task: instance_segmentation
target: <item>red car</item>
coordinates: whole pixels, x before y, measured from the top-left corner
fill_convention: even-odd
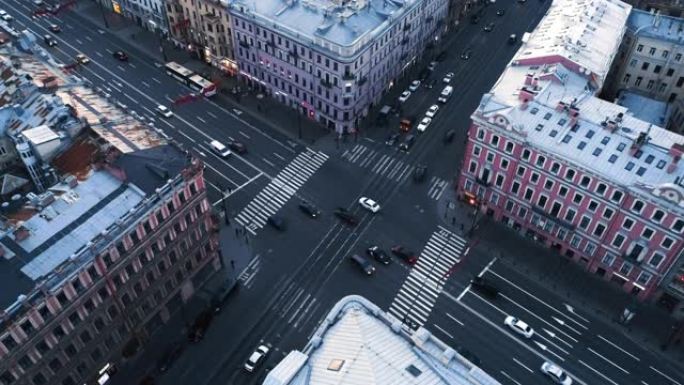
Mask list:
[[[416,257],[414,252],[407,249],[402,246],[398,245],[391,248],[392,253],[400,258],[405,262],[411,265],[413,265],[417,262],[418,258]]]

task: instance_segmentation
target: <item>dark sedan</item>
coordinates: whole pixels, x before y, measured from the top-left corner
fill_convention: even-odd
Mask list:
[[[112,53],[113,57],[120,61],[128,61],[129,57],[128,56],[125,52],[119,50]]]
[[[366,250],[369,255],[379,262],[383,264],[387,265],[389,264],[391,259],[384,250],[377,246],[371,246]]]
[[[337,208],[334,212],[335,216],[336,216],[343,221],[349,225],[353,226],[357,224],[358,220],[354,214],[343,208]]]
[[[309,202],[304,200],[303,200],[298,204],[299,209],[310,217],[312,218],[316,218],[320,216],[320,212],[317,208],[316,206]]]
[[[416,257],[414,252],[409,250],[402,246],[398,245],[391,248],[392,253],[403,260],[405,262],[410,265],[414,265],[417,262],[418,258]]]

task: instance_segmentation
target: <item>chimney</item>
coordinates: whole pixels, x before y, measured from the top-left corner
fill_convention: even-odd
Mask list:
[[[534,89],[537,89],[539,80],[539,78],[535,76],[534,78],[533,76],[532,82],[531,84]]]
[[[532,85],[533,75],[532,73],[527,73],[526,75],[524,84],[527,85]]]
[[[579,108],[575,106],[574,107],[574,102],[573,105],[571,105],[569,109],[569,113],[570,117],[575,118],[577,118],[579,115]]]
[[[678,163],[684,154],[684,144],[676,143],[672,145],[672,146],[668,152],[672,159],[671,163],[668,165],[667,172],[672,174],[676,170]]]
[[[518,99],[523,102],[526,103],[534,99],[536,92],[527,88],[528,87],[524,87],[520,90]]]
[[[561,112],[568,107],[566,105],[563,101],[559,101],[555,109],[557,112]]]
[[[617,125],[615,121],[611,120],[608,120],[606,123],[606,127],[604,127],[612,132],[614,132],[616,128],[617,130]]]

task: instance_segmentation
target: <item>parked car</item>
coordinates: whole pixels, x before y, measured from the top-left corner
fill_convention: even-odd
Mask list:
[[[364,273],[370,276],[371,275],[375,272],[375,268],[369,260],[362,256],[357,254],[355,254],[350,257],[350,260],[356,264]]]
[[[413,173],[413,178],[414,182],[418,183],[423,182],[427,173],[427,166],[423,165],[418,165],[415,169]]]
[[[335,215],[347,224],[353,226],[357,224],[358,220],[356,216],[344,208],[338,207],[334,212]]]
[[[470,282],[474,290],[478,292],[491,299],[497,299],[499,291],[496,287],[482,277],[476,275]]]
[[[391,248],[391,252],[398,257],[402,259],[402,260],[410,265],[414,265],[418,259],[415,255],[415,253],[407,249],[400,245],[397,245]]]
[[[361,197],[358,202],[362,207],[372,212],[372,213],[376,213],[380,211],[380,207],[381,208],[379,204],[373,200],[367,197]]]
[[[61,32],[61,27],[58,25],[56,24],[52,24],[49,26],[49,30],[54,33],[58,33]]]
[[[483,27],[483,31],[487,32],[491,32],[494,28],[495,24],[496,23],[490,22]]]
[[[529,325],[513,316],[507,316],[503,323],[516,333],[524,337],[529,339],[534,335],[534,331]]]
[[[413,92],[417,91],[417,90],[420,86],[421,85],[421,81],[419,80],[415,80],[413,81],[412,81],[409,87],[409,91]]]
[[[496,13],[497,16],[503,16],[505,14],[505,10],[503,9],[498,9]]]
[[[400,137],[400,134],[396,133],[392,133],[394,134],[390,134],[385,142],[385,144],[389,146],[393,146],[397,142]]]
[[[320,212],[316,207],[316,206],[309,202],[304,200],[301,200],[298,206],[300,210],[312,218],[316,218],[320,216]]]
[[[550,362],[546,361],[541,365],[541,371],[548,376],[555,382],[562,385],[571,385],[573,382],[572,378],[562,369],[558,366]]]
[[[415,136],[413,135],[407,135],[403,142],[400,144],[399,149],[403,151],[409,151],[415,141]]]
[[[437,61],[433,61],[429,63],[428,67],[427,67],[429,71],[434,71],[439,63]]]
[[[184,346],[182,342],[177,342],[167,349],[163,356],[160,359],[157,364],[157,368],[159,372],[166,372],[171,366],[180,356],[184,350]]]
[[[390,263],[391,259],[383,249],[382,249],[378,246],[370,246],[366,251],[369,255],[379,262],[385,265],[387,265]]]
[[[80,53],[75,56],[75,60],[79,63],[84,65],[90,63],[90,59],[84,54]]]
[[[431,123],[432,119],[429,117],[424,117],[417,126],[417,130],[420,132],[424,132]]]
[[[268,224],[277,230],[281,231],[285,231],[286,229],[286,222],[284,218],[275,214],[267,219]]]
[[[435,105],[430,106],[425,115],[431,118],[432,118],[435,116],[439,109],[439,107],[436,103]]]
[[[398,100],[402,103],[407,101],[410,96],[411,96],[411,92],[407,90],[408,91],[404,91],[400,96]]]
[[[112,53],[113,57],[120,61],[128,61],[129,59],[128,55],[124,52],[120,50],[118,50]]]
[[[450,83],[450,82],[454,76],[454,73],[452,72],[448,72],[443,79],[443,83]]]
[[[261,365],[268,354],[270,350],[268,346],[264,345],[260,345],[249,357],[244,365],[244,369],[248,372],[252,372]]]
[[[471,49],[467,49],[463,51],[463,52],[460,56],[461,59],[464,60],[469,60],[472,55],[472,51]]]
[[[167,107],[162,105],[158,105],[156,108],[157,113],[166,118],[170,118],[173,116],[173,112],[168,108]]]
[[[241,142],[235,140],[231,140],[228,144],[229,148],[236,153],[240,154],[244,154],[247,153],[247,149],[245,144]]]
[[[511,34],[508,39],[508,43],[512,45],[516,43],[517,41],[517,35],[515,34]]]

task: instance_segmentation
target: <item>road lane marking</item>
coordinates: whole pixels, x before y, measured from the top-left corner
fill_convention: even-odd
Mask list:
[[[160,122],[164,123],[174,129],[176,129],[176,127],[172,124],[164,119],[161,119]]]
[[[589,323],[591,323],[591,321],[583,317],[577,313],[575,311],[574,307],[566,303],[562,304],[565,306],[566,310],[576,316],[580,319],[588,324]]]
[[[149,88],[151,87],[147,82],[143,81],[141,81],[141,85],[142,83],[145,87]]]
[[[618,365],[604,356],[589,347],[587,347],[587,350],[591,352],[597,356],[601,358],[615,367],[620,370],[627,374],[629,374],[629,372]]]
[[[178,131],[178,133],[185,137],[185,138],[189,140],[193,143],[196,143],[196,141],[192,138],[187,135],[181,131]],[[204,147],[203,150],[206,150]]]
[[[243,132],[239,130],[238,132],[243,136],[248,139],[250,139],[250,136],[249,136]]]
[[[161,81],[157,79],[154,77],[150,78],[155,82],[159,84],[161,84]]]
[[[136,67],[134,64],[129,62],[128,65],[133,68],[135,69]]]
[[[462,326],[464,326],[464,323],[453,316],[451,314],[447,313],[445,314],[451,319],[457,323]]]
[[[433,324],[434,328],[441,331],[442,333],[446,335],[452,339],[454,339],[453,335],[452,335],[438,325],[437,324]]]
[[[288,324],[292,324],[292,323],[298,315],[301,310],[303,310],[304,306],[306,305],[308,300],[313,296],[309,293],[302,301],[290,318],[287,321]]]
[[[125,70],[121,65],[117,65],[117,68],[122,71],[125,72]]]
[[[218,118],[217,115],[216,115],[213,113],[209,111],[207,111],[207,115],[211,116],[212,118],[216,119]]]
[[[75,40],[78,44],[82,45],[84,43],[79,39],[75,39]]]
[[[483,269],[477,276],[481,278],[491,267],[494,264],[498,257],[494,257]]]
[[[627,355],[639,362],[640,360],[639,358],[620,347],[614,343],[608,340],[602,336],[600,335],[598,335],[598,339],[599,338],[610,345],[626,354]]]
[[[523,306],[514,301],[509,297],[502,293],[499,294],[499,295],[514,304],[542,322],[573,341],[574,343],[578,343],[578,340],[574,338],[565,332],[555,325],[549,322],[544,319]]]
[[[94,53],[101,58],[105,57],[104,56],[104,55],[97,51]]]
[[[664,373],[658,370],[652,366],[650,366],[650,370],[651,369],[676,385],[682,385]]]
[[[514,383],[518,385],[522,385],[521,383],[516,380],[508,374],[502,370],[500,370],[500,373],[506,377],[508,379]]]
[[[273,155],[277,157],[283,161],[287,160],[282,156],[279,154],[275,152],[273,152]]]
[[[583,361],[582,360],[578,360],[578,362],[586,367],[596,374],[598,375],[607,381],[615,385],[620,385],[603,374],[599,371],[590,366]]]
[[[272,167],[275,167],[275,164],[267,160],[267,159],[262,157],[261,159],[263,159],[261,160],[268,164]]]
[[[196,118],[204,124],[206,124],[206,122],[202,117],[198,116]]]
[[[85,36],[85,37],[88,41],[92,42],[94,40],[89,36]]]
[[[465,296],[466,293],[469,292],[470,288],[471,288],[471,284],[467,284],[469,285],[461,292],[457,298],[457,300],[461,300],[463,296]]]
[[[514,357],[512,357],[512,360],[522,367],[529,371],[530,373],[534,373],[534,371],[525,365],[517,359]]]

